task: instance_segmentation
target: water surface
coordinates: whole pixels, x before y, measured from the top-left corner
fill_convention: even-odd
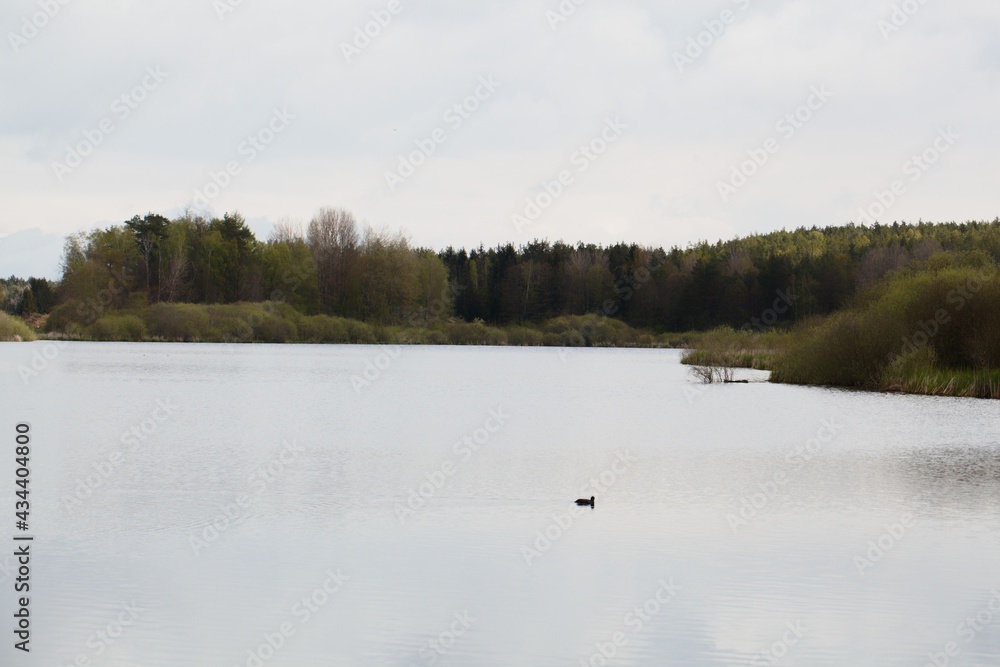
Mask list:
[[[935,653],[952,665],[997,665],[1000,650],[1000,403],[965,399],[912,397],[764,384],[696,385],[674,351],[79,343],[58,347],[41,342],[0,345],[4,436],[13,448],[14,423],[29,421],[33,438],[33,649],[29,659],[0,648],[20,665],[68,665],[82,655],[93,665],[484,665],[925,665]],[[13,461],[0,462],[0,507],[13,508]],[[6,569],[1,612],[9,619],[14,603]],[[23,379],[18,368],[54,355],[37,374]],[[596,507],[577,510],[571,500],[596,494]]]

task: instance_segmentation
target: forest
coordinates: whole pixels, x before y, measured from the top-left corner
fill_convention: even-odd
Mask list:
[[[0,338],[64,337],[90,340],[614,346],[691,348],[684,362],[702,367],[745,366],[772,370],[774,381],[931,393],[1000,397],[1000,218],[989,222],[853,225],[804,228],[668,249],[621,243],[605,246],[536,240],[524,245],[435,250],[413,246],[405,235],[361,224],[350,211],[324,207],[305,225],[281,221],[266,240],[256,239],[239,212],[208,219],[190,213],[172,220],[154,213],[66,238],[61,281],[11,278],[0,281]]]
[[[4,311],[13,313],[57,311],[51,319],[56,328],[72,321],[85,328],[104,315],[166,303],[213,304],[280,302],[305,315],[327,315],[379,325],[416,325],[448,318],[497,326],[536,326],[554,318],[597,314],[652,332],[683,332],[723,326],[764,329],[834,312],[892,272],[915,267],[935,268],[993,266],[1000,257],[1000,222],[930,223],[805,228],[669,249],[621,243],[605,246],[536,240],[520,247],[507,244],[492,248],[430,250],[412,246],[404,235],[361,225],[350,211],[323,208],[304,226],[280,222],[267,240],[257,239],[237,212],[211,219],[188,214],[173,220],[152,213],[120,224],[67,238],[61,280],[56,284],[37,279],[0,282]]]

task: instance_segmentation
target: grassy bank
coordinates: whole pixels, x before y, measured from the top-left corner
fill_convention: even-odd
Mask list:
[[[69,303],[56,309],[45,324],[50,335],[82,340],[105,341],[166,341],[189,342],[375,344],[515,345],[524,346],[670,347],[686,344],[691,337],[675,334],[659,335],[633,328],[618,320],[594,315],[558,317],[540,324],[501,327],[491,326],[480,321],[468,322],[452,318],[416,322],[406,325],[382,325],[323,315],[305,315],[287,304],[266,302],[217,305],[161,303],[146,307],[105,312],[95,319],[77,304]]]
[[[887,391],[927,395],[984,398],[1000,398],[1000,370],[970,370],[940,369],[932,368],[916,369],[898,376],[888,376],[880,388]]]
[[[789,334],[782,331],[735,330],[729,327],[722,327],[690,337],[691,348],[682,355],[682,363],[694,366],[706,366],[771,370],[787,344]]]
[[[169,341],[259,343],[413,344],[599,347],[685,347],[683,363],[699,367],[748,368],[772,371],[771,381],[936,395],[1000,398],[1000,277],[995,268],[950,268],[898,274],[863,293],[847,308],[829,316],[802,321],[790,330],[772,331],[736,330],[724,326],[704,333],[666,334],[634,329],[620,320],[596,315],[556,317],[541,323],[500,327],[448,317],[387,326],[325,315],[306,315],[287,304],[275,302],[208,305],[165,303],[96,313],[73,301],[56,308],[45,323],[46,335],[95,341]],[[0,317],[0,340],[33,339],[33,331],[18,318]]]
[[[995,270],[964,268],[900,275],[885,282],[861,298],[855,306],[829,317],[817,326],[793,332],[786,353],[777,358],[771,379],[778,382],[853,387],[881,391],[897,391],[922,394],[1000,398],[1000,279]]]
[[[760,333],[719,328],[695,338],[682,362],[696,366],[735,367],[772,370],[771,381],[794,384],[849,387],[878,391],[961,397],[1000,398],[1000,278],[994,269],[952,268],[897,275],[860,296],[853,306],[827,317],[803,321],[787,332]]]
[[[34,332],[22,319],[0,312],[0,342],[15,341],[27,341],[34,340],[36,337]]]

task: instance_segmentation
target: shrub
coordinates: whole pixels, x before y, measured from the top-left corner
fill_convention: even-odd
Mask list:
[[[542,343],[544,346],[555,347],[559,347],[564,346],[562,338],[559,334],[552,332],[547,332],[543,334]]]
[[[76,300],[70,300],[52,310],[46,322],[45,327],[45,332],[61,332],[70,333],[81,328],[89,323],[88,321],[86,308],[83,302]]]
[[[249,321],[232,314],[225,314],[217,317],[210,317],[210,330],[206,336],[210,339],[225,342],[237,343],[242,342],[251,342],[254,338],[254,328]]]
[[[209,315],[205,307],[192,304],[159,303],[150,307],[144,315],[150,335],[168,340],[179,341],[198,341],[212,338]]]
[[[377,343],[375,334],[372,326],[356,320],[344,319],[343,321],[347,332],[348,342],[352,343],[369,344],[373,344]]]
[[[521,326],[511,326],[506,329],[508,345],[521,346],[538,346],[543,345],[544,336],[542,332],[537,330]]]
[[[398,327],[386,326],[376,324],[372,326],[372,330],[376,343],[382,345],[395,342],[395,337],[398,333]]]
[[[777,363],[772,379],[785,382],[878,388],[921,387],[941,389],[941,378],[934,374],[941,370],[996,369],[1000,363],[1000,279],[994,274],[984,275],[981,270],[968,268],[949,268],[941,271],[898,276],[883,283],[863,297],[853,309],[832,316],[819,326],[796,331],[787,354]]]
[[[105,315],[92,324],[88,330],[89,338],[100,341],[143,341],[146,337],[146,327],[142,320],[134,315]]]
[[[254,339],[261,342],[268,343],[285,343],[296,340],[297,336],[297,331],[295,325],[289,320],[270,314],[264,314],[262,318],[254,329]]]
[[[296,324],[307,317],[289,303],[282,301],[269,301],[262,304],[251,304],[263,308],[275,316],[289,321]]]
[[[426,331],[424,343],[430,345],[448,345],[448,340],[447,335],[442,331],[438,329],[431,329]]]
[[[502,330],[495,327],[488,326],[481,321],[469,322],[450,322],[444,326],[443,330],[449,344],[456,345],[507,345],[507,334]]]
[[[590,314],[581,316],[565,316],[554,318],[545,323],[542,330],[545,334],[558,334],[561,346],[595,346],[612,347],[638,344],[640,333],[624,322],[611,317]],[[647,344],[652,342],[652,338],[647,338]]]
[[[19,339],[23,341],[28,341],[35,340],[35,334],[29,326],[19,318],[14,317],[0,311],[0,341],[15,341]]]
[[[317,315],[309,317],[304,317],[298,326],[299,335],[301,342],[318,343],[334,343],[341,344],[349,342],[348,332],[343,320],[323,315]]]
[[[899,350],[898,323],[876,313],[847,312],[833,316],[814,334],[810,333],[793,340],[788,353],[776,365],[774,379],[782,382],[862,387],[876,385],[884,367],[889,361],[894,349]]]

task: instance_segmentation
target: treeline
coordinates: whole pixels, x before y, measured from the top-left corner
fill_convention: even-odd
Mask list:
[[[0,312],[15,315],[29,315],[37,313],[48,313],[56,304],[56,284],[44,278],[30,278],[26,280],[12,276],[7,279],[0,278]]]
[[[833,312],[891,272],[914,267],[981,267],[995,264],[1000,257],[1000,222],[929,223],[799,229],[668,250],[624,243],[605,246],[538,241],[519,247],[508,244],[492,248],[430,250],[412,247],[404,236],[363,225],[348,211],[324,208],[304,227],[281,222],[267,241],[258,240],[237,212],[211,219],[190,214],[171,220],[153,213],[112,227],[70,237],[66,244],[63,275],[55,296],[61,314],[54,321],[90,323],[107,310],[135,309],[159,303],[231,304],[241,302],[282,302],[307,315],[326,315],[377,324],[413,326],[449,318],[501,327],[541,324],[554,318],[595,314],[617,319],[635,328],[659,332],[703,330],[718,326],[767,328]]]
[[[230,304],[240,302],[281,301],[307,314],[327,314],[380,323],[395,322],[414,313],[434,311],[451,314],[451,303],[447,270],[434,252],[411,248],[405,236],[359,225],[352,214],[342,210],[324,209],[302,230],[289,223],[280,223],[268,242],[257,240],[238,212],[211,219],[189,214],[173,220],[154,214],[135,217],[121,225],[68,237],[64,252],[63,275],[58,291],[62,319],[93,320],[96,313],[162,303]]]

